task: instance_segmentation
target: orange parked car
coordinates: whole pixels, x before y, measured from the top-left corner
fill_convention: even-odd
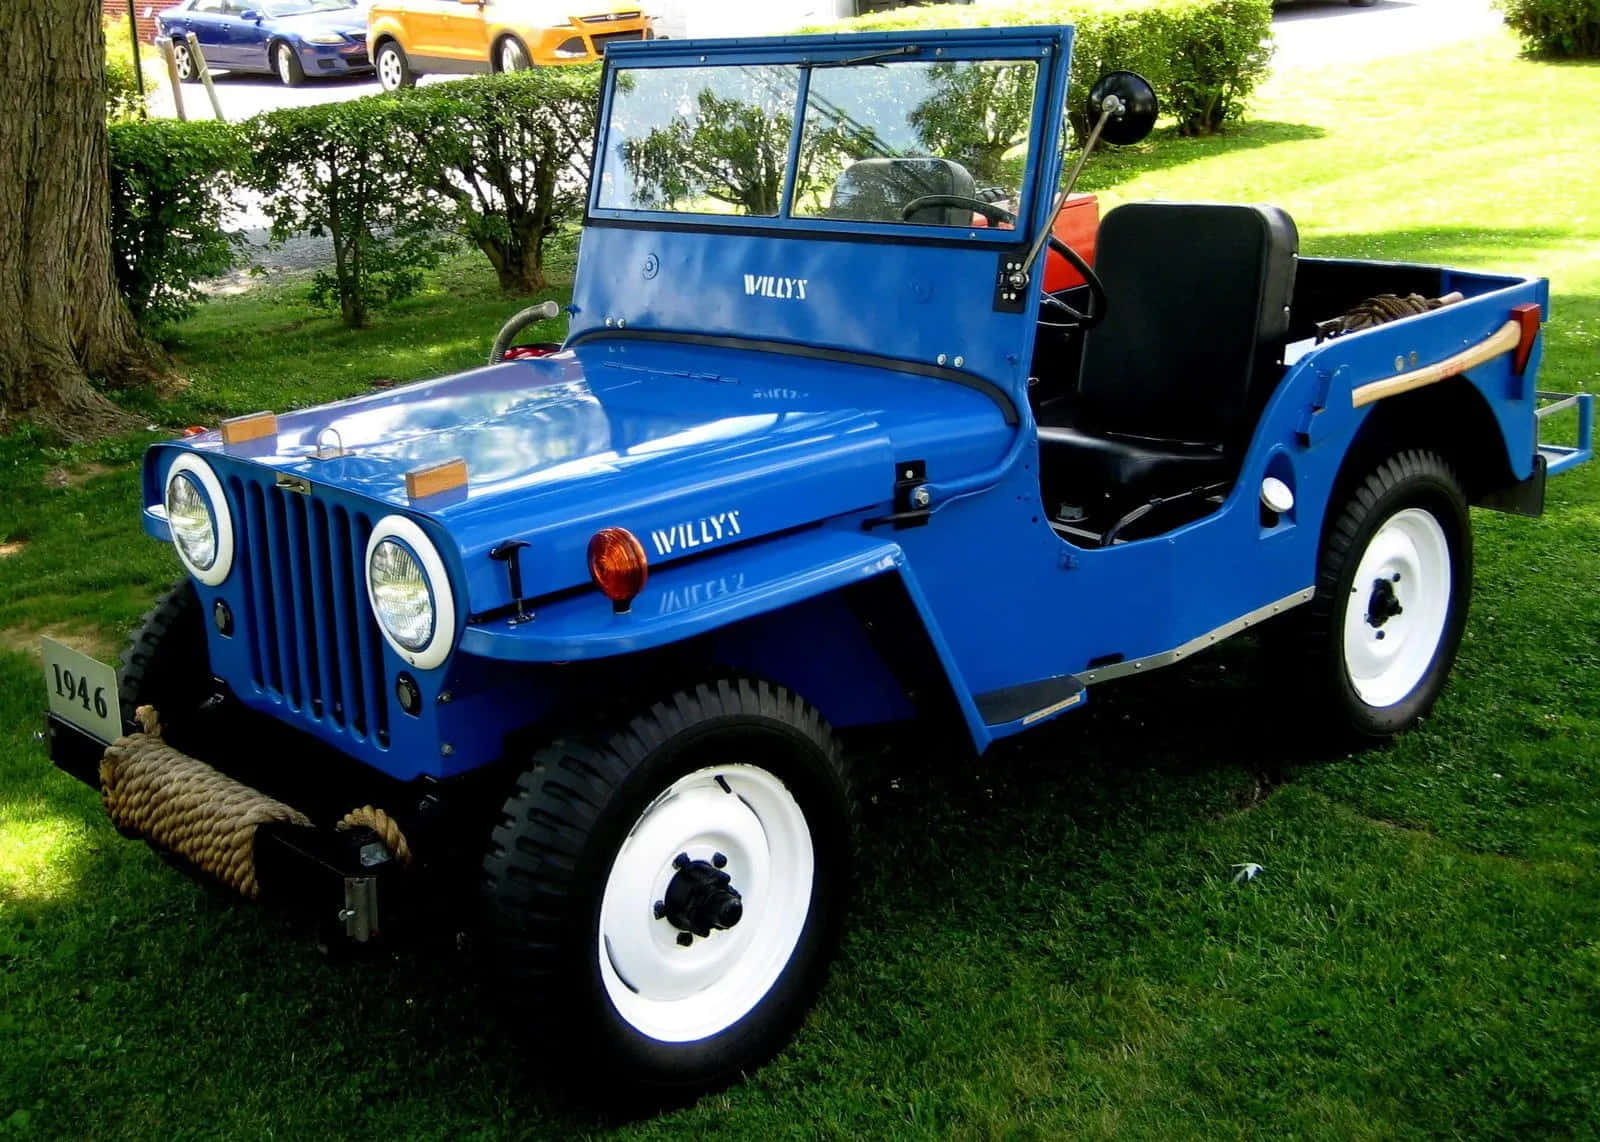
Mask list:
[[[588,62],[600,58],[606,44],[617,40],[651,38],[651,20],[635,5],[566,0],[584,14],[568,15],[561,0],[374,0],[368,11],[368,46],[383,89],[390,91],[413,84],[419,75],[430,73],[473,73],[520,70],[535,66]]]

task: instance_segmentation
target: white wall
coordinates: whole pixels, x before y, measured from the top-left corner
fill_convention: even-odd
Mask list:
[[[789,32],[803,26],[826,23],[854,13],[854,0],[645,0],[644,9],[655,16],[658,34],[678,38],[771,35]]]

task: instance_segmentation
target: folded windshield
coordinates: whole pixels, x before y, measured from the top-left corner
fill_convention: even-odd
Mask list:
[[[1029,137],[1040,71],[1032,60],[932,60],[896,50],[814,68],[799,64],[618,69],[596,200],[598,208],[684,214],[819,218],[935,226],[1011,225],[1001,214],[981,214],[950,198],[979,200],[1015,214],[1029,155]],[[805,93],[798,150],[791,156],[802,89]]]

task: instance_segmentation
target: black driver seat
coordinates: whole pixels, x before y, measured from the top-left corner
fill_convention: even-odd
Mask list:
[[[964,226],[971,224],[972,210],[964,207],[927,207],[919,209],[909,219],[903,216],[903,206],[918,198],[931,195],[952,195],[971,199],[976,191],[974,178],[963,165],[955,161],[933,157],[898,158],[874,157],[853,162],[839,173],[825,217],[896,223],[907,221],[933,225]]]
[[[1103,321],[1085,332],[1081,370],[1075,391],[1038,409],[1042,483],[1048,507],[1063,519],[1089,520],[1102,531],[1144,504],[1231,480],[1262,408],[1281,374],[1297,255],[1297,231],[1289,215],[1277,207],[1188,203],[1133,203],[1111,210],[1099,228],[1096,266],[1109,300]]]

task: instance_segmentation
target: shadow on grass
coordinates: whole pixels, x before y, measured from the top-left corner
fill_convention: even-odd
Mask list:
[[[656,1105],[622,1104],[574,1081],[561,1028],[530,1028],[472,957],[438,945],[329,962],[273,912],[235,904],[219,891],[194,889],[137,844],[119,841],[101,819],[64,857],[55,895],[17,902],[9,920],[0,914],[0,956],[27,998],[12,1004],[14,1025],[31,1045],[12,1059],[19,1106],[57,1084],[60,1052],[83,1049],[103,1067],[74,1079],[78,1093],[66,1119],[127,1102],[118,1123],[199,1121],[214,1107],[235,1130],[259,1125],[225,1105],[245,1090],[273,1126],[294,1133],[374,1124],[374,1104],[391,1122],[473,1124],[484,1130],[575,1132],[607,1129],[655,1112]],[[1108,863],[1136,864],[1148,839],[1257,804],[1294,763],[1334,754],[1266,716],[1250,668],[1253,648],[1239,643],[1162,674],[1105,687],[1083,711],[978,759],[912,736],[862,759],[865,800],[861,898],[850,924],[861,933],[900,928],[907,947],[935,944],[953,915],[977,931],[1049,932],[1030,878],[1049,878],[1054,906],[1088,910],[1089,872]],[[44,811],[83,820],[99,815],[90,792],[59,777],[37,782]],[[737,1098],[767,1098],[798,1079],[755,1078]],[[105,1120],[85,1116],[64,1133],[101,1134]],[[852,981],[870,1003],[891,1003],[869,979]],[[37,745],[30,765],[47,765]]]
[[[1571,229],[1553,226],[1497,227],[1440,226],[1367,232],[1317,232],[1313,230],[1302,236],[1301,251],[1302,256],[1401,261],[1430,264],[1473,263],[1536,263],[1540,248],[1559,249],[1572,240]]]
[[[1171,129],[1159,131],[1141,144],[1125,148],[1105,147],[1097,151],[1083,172],[1078,189],[1088,191],[1105,190],[1147,173],[1171,169],[1193,161],[1235,152],[1253,150],[1278,144],[1323,138],[1327,132],[1320,126],[1256,120],[1249,120],[1228,126],[1222,133],[1199,138],[1184,138]]]

